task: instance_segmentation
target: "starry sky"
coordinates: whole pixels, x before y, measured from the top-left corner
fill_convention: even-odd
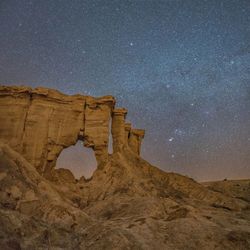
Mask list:
[[[40,86],[55,88],[67,94],[81,93],[96,96],[111,94],[117,98],[117,106],[128,108],[129,112],[127,118],[135,127],[147,129],[142,148],[142,156],[151,163],[167,171],[172,171],[190,176],[199,181],[223,179],[250,178],[250,0],[71,0],[0,0],[0,84]],[[80,142],[74,147],[65,149],[63,162],[88,175],[91,171],[91,162],[91,158],[86,150],[82,153],[82,146]],[[82,154],[86,156],[83,164],[80,161]]]

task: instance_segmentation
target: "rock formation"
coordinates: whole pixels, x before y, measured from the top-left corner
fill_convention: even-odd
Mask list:
[[[125,121],[127,110],[123,108],[115,108],[115,99],[111,96],[96,98],[80,95],[68,96],[54,90],[42,88],[16,87],[1,86],[0,91],[0,249],[77,249],[81,250],[118,249],[130,249],[143,250],[156,249],[177,250],[188,249],[192,250],[201,249],[207,250],[214,249],[223,250],[250,249],[250,199],[249,195],[250,181],[225,182],[200,184],[190,178],[174,173],[167,173],[151,165],[140,157],[140,149],[145,130],[131,128],[131,124]],[[85,146],[93,148],[99,165],[91,179],[81,178],[77,181],[68,169],[55,169],[56,160],[62,149],[74,144],[81,139]],[[108,140],[111,132],[113,139],[113,154],[108,155]]]
[[[90,147],[94,150],[97,161],[99,167],[105,164],[108,160],[108,142],[110,133],[109,128],[110,119],[112,119],[112,125],[113,147],[114,152],[121,151],[124,146],[128,146],[125,137],[125,118],[127,110],[123,108],[118,109],[114,108],[115,104],[115,99],[111,96],[106,96],[98,98],[80,95],[68,96],[61,93],[55,90],[44,88],[40,88],[32,89],[28,87],[16,87],[0,86],[0,117],[2,117],[0,131],[0,140],[7,144],[20,153],[45,176],[50,178],[50,174],[56,164],[56,160],[63,149],[75,144],[79,140],[83,140],[86,147]],[[142,133],[138,133],[139,130],[133,130],[129,137],[129,144],[134,152],[139,153],[140,144],[141,144]]]
[[[122,151],[124,146],[126,145],[125,136],[125,117],[126,119],[127,110],[123,108],[119,108],[121,109],[114,109],[112,113],[112,128],[113,146],[113,151],[114,153]]]
[[[145,130],[139,129],[131,129],[129,135],[128,144],[132,150],[134,152],[139,155],[140,155],[140,151],[142,140],[143,139],[145,134]]]
[[[130,134],[131,128],[131,123],[125,123],[125,142],[128,146],[128,139]]]

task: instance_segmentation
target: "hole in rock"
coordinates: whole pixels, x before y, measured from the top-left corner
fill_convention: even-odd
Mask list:
[[[83,142],[79,141],[74,145],[64,149],[59,156],[56,163],[56,169],[61,168],[69,169],[72,172],[76,179],[78,179],[82,176],[83,176],[87,179],[89,179],[93,174],[97,167],[97,163],[93,149],[84,147]]]

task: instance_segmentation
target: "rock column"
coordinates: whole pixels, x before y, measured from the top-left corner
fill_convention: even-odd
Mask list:
[[[119,152],[124,148],[122,147],[126,144],[125,137],[125,119],[127,112],[128,111],[124,108],[117,108],[113,110],[112,115],[112,126],[111,130],[113,139],[113,151],[114,153]]]
[[[97,160],[98,166],[105,164],[108,160],[108,152],[109,130],[109,123],[113,108],[115,103],[115,99],[111,96],[107,96],[100,98],[96,98],[88,97],[86,101],[85,111],[85,115],[84,140],[84,146],[93,148]]]
[[[128,139],[130,134],[131,128],[131,123],[125,123],[125,144],[128,145]]]
[[[145,130],[139,129],[131,129],[128,142],[130,148],[131,148],[133,152],[139,155],[140,155],[140,151],[142,139],[143,139],[145,134]]]

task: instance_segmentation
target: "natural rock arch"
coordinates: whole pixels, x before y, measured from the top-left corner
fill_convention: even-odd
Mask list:
[[[55,167],[57,159],[63,149],[75,144],[79,140],[84,140],[84,146],[92,148],[94,150],[97,162],[100,168],[108,161],[109,153],[108,149],[110,130],[110,120],[111,122],[111,131],[113,142],[113,153],[122,152],[125,147],[129,147],[135,154],[139,154],[141,141],[144,135],[144,130],[139,130],[131,129],[131,125],[125,123],[125,118],[128,110],[121,108],[115,108],[115,98],[111,96],[105,96],[97,98],[88,96],[78,95],[69,96],[63,94],[58,91],[46,88],[33,88],[22,86],[0,86],[0,116],[5,119],[1,119],[0,134],[0,140],[8,144],[15,150],[23,155],[26,160],[36,167],[41,174],[48,178]]]

